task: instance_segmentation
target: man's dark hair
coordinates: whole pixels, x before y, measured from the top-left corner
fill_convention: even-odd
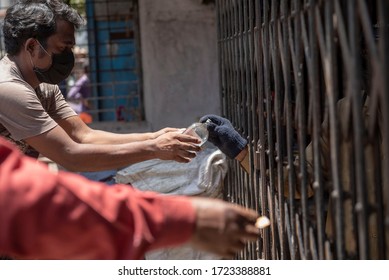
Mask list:
[[[5,48],[7,53],[11,55],[18,54],[25,41],[30,38],[35,38],[43,44],[45,44],[47,39],[56,32],[56,21],[59,19],[66,20],[78,28],[85,22],[81,15],[74,9],[60,0],[20,0],[8,9],[4,20],[3,29]]]

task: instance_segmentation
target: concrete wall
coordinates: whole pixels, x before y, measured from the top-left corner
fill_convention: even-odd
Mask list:
[[[139,0],[140,16],[140,24],[145,114],[151,129],[156,130],[166,126],[175,127],[185,127],[207,113],[220,113],[219,88],[217,57],[217,39],[215,5],[202,5],[199,0]]]

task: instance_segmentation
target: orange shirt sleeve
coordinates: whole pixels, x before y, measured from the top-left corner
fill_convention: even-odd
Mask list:
[[[194,231],[195,223],[195,212],[188,198],[176,196],[164,196],[150,192],[141,192],[127,185],[107,186],[101,183],[90,181],[76,174],[61,172],[57,174],[51,173],[44,165],[22,155],[4,140],[0,138],[0,253],[26,259],[141,259],[146,251],[167,246],[179,245],[188,241]]]

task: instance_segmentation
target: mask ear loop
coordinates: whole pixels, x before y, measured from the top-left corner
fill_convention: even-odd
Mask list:
[[[30,45],[26,47],[26,50],[29,54],[30,61],[33,68],[33,69],[37,69],[36,68],[32,60],[32,57],[31,52],[33,51],[33,47]]]
[[[33,69],[38,70],[40,72],[44,71],[50,68],[52,64],[52,55],[50,55],[37,39],[34,38],[35,40],[44,51],[51,59],[51,61],[50,66],[49,66],[44,70],[42,70],[36,67],[33,62],[32,59],[31,52],[30,55],[30,60],[33,67]]]
[[[50,58],[52,58],[52,54],[51,56],[41,44],[39,41],[40,40],[35,39],[36,41],[45,52],[46,54],[50,56]]]

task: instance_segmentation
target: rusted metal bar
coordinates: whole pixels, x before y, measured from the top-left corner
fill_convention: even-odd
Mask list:
[[[363,130],[362,105],[363,107],[360,81],[361,77],[360,70],[360,65],[357,61],[360,46],[356,19],[356,7],[350,3],[347,7],[347,12],[349,31],[351,64],[350,71],[350,85],[348,89],[350,92],[352,106],[354,153],[355,158],[356,194],[357,201],[355,207],[358,217],[358,234],[359,256],[360,259],[368,259],[369,255],[368,227],[367,208],[367,193],[366,188],[364,147],[363,140]]]
[[[343,210],[342,206],[343,200],[343,190],[341,182],[340,173],[341,168],[340,164],[339,137],[337,104],[336,103],[338,99],[338,88],[337,77],[335,40],[333,14],[334,7],[332,1],[326,1],[324,9],[325,22],[323,27],[321,13],[317,6],[315,13],[316,19],[316,24],[321,57],[321,58],[324,63],[323,68],[326,92],[325,93],[328,100],[328,112],[329,126],[330,144],[333,150],[331,154],[331,167],[333,187],[330,194],[333,201],[333,208],[328,210],[330,215],[333,210],[333,215],[335,218],[335,224],[336,236],[335,241],[336,245],[337,259],[344,259],[344,231]],[[324,131],[323,131],[323,133],[329,133]]]
[[[300,20],[303,15],[303,8],[300,0],[295,0],[293,1],[292,20],[294,21],[289,23],[288,29],[290,37],[289,44],[291,56],[293,76],[295,83],[296,105],[295,120],[297,131],[296,136],[299,141],[298,142],[299,166],[296,166],[296,172],[301,191],[301,199],[300,203],[303,222],[303,231],[305,254],[307,258],[311,257],[308,232],[308,203],[307,190],[308,186],[307,169],[305,149],[307,134],[306,105],[306,98],[304,90],[305,78],[305,72],[303,66],[303,52],[301,36],[301,27]],[[290,199],[294,199],[294,192],[293,189],[290,195]]]
[[[383,148],[381,152],[383,161],[382,166],[382,177],[384,189],[383,191],[385,204],[383,211],[385,215],[385,227],[384,244],[386,249],[388,248],[389,244],[389,204],[388,206],[389,198],[389,161],[388,163],[389,155],[389,123],[388,119],[389,109],[389,80],[383,76],[388,71],[389,59],[389,4],[387,1],[379,0],[377,6],[378,20],[380,28],[379,31],[379,41],[380,67],[381,78],[379,82],[379,88],[380,98],[382,105],[382,146]],[[389,258],[389,252],[387,249],[386,251],[385,258]]]

